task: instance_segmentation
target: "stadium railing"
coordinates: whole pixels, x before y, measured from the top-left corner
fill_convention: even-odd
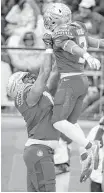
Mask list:
[[[100,99],[103,95],[104,89],[104,49],[94,49],[90,48],[89,50],[88,48],[88,52],[90,52],[90,53],[95,55],[98,56],[99,60],[100,58],[101,63],[101,67],[100,71],[89,70],[85,70],[85,74],[89,77],[90,76],[93,78],[95,86],[96,86],[98,79],[99,76],[100,78],[100,88],[101,86],[100,93]],[[23,51],[29,50],[34,51],[32,50],[44,51],[45,49],[34,48],[22,47],[13,47],[1,46],[1,50],[10,50],[8,49],[15,50],[25,50]],[[100,101],[99,110],[99,114],[102,115],[103,113],[103,109],[102,105],[103,107],[102,101]],[[8,106],[14,106],[14,103],[11,101],[7,101],[9,102],[5,105]]]

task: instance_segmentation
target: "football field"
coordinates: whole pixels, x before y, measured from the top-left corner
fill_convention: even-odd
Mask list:
[[[24,148],[24,145],[27,139],[27,135],[26,130],[25,123],[21,117],[19,116],[6,115],[2,115],[1,120],[1,191],[4,192],[9,192],[7,191],[14,192],[26,192],[26,168],[22,156]],[[88,192],[89,190],[89,180],[87,180],[87,182],[81,184],[79,181],[80,174],[80,170],[79,155],[77,150],[77,145],[73,143],[72,148],[71,158],[70,177],[69,188],[69,192]],[[79,121],[80,126],[82,127],[86,135],[87,135],[90,129],[94,126],[98,124],[98,122],[94,121]],[[64,186],[64,181],[63,184]]]

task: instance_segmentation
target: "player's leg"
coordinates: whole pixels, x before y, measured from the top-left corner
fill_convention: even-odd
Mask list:
[[[84,165],[82,169],[82,177],[81,182],[85,175],[86,175],[85,179],[90,175],[91,171],[91,167],[92,159],[91,161],[92,149],[92,142],[91,144],[87,138],[86,140],[84,133],[80,127],[80,126],[72,124],[75,123],[76,123],[81,111],[81,110],[83,99],[87,91],[88,86],[86,76],[81,76],[83,77],[78,76],[77,77],[70,78],[69,81],[66,78],[62,83],[57,93],[56,92],[55,102],[55,106],[53,110],[53,119],[55,123],[53,125],[54,127],[78,144],[87,150],[89,156],[88,157],[86,152],[81,156],[81,157],[83,161]],[[97,145],[93,147],[96,149]],[[88,168],[90,168],[90,171],[88,171]],[[71,119],[68,118],[70,118],[71,116]],[[87,171],[87,176],[86,174]],[[86,159],[86,163],[85,161]],[[86,173],[85,171],[86,169]],[[84,176],[83,174],[84,172]]]
[[[30,193],[32,191],[45,192],[55,192],[55,170],[53,160],[53,150],[50,148],[46,146],[40,145],[32,145],[28,147],[24,150],[24,159],[27,169],[28,173],[27,180],[27,189]]]
[[[86,91],[88,87],[88,84],[83,83],[82,78],[81,80],[80,76],[76,76],[68,78],[70,77],[62,79],[57,90],[54,101],[53,114],[52,120],[53,124],[54,127],[61,132],[71,139],[73,141],[77,143],[82,146],[86,147],[89,142],[85,137],[83,134],[83,137],[77,134],[78,133],[78,129],[76,133],[76,126],[71,122],[67,121],[67,119],[70,115],[74,109],[77,99],[81,94],[82,93]]]
[[[69,121],[76,124],[74,124],[76,127],[76,133],[82,137],[83,139],[84,133],[80,126],[77,122],[77,121],[79,117],[81,112],[81,108],[83,103],[83,98],[84,100],[85,95],[80,95],[82,96],[79,96],[76,102],[74,109],[71,114],[68,118]],[[81,159],[82,166],[81,173],[81,177],[80,179],[81,181],[86,174],[86,180],[91,174],[92,170],[90,162],[90,156],[89,158],[87,150],[83,147],[83,146],[79,146],[79,150]],[[91,149],[90,147],[89,149]]]

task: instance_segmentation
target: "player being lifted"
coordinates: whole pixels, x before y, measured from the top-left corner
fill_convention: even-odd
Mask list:
[[[100,69],[100,61],[90,55],[87,51],[88,46],[96,48],[104,47],[104,40],[93,39],[87,35],[87,31],[83,23],[77,22],[72,22],[71,17],[71,12],[69,8],[65,4],[59,3],[55,3],[48,7],[44,14],[44,25],[46,29],[50,30],[51,34],[44,34],[43,39],[50,53],[54,53],[58,69],[60,73],[60,80],[59,84],[54,100],[54,104],[52,121],[54,128],[58,130],[64,134],[72,140],[82,146],[81,159],[82,164],[82,168],[80,180],[81,182],[87,179],[90,175],[93,168],[96,169],[97,167],[96,163],[96,159],[98,148],[98,144],[92,143],[87,140],[82,130],[78,124],[77,121],[80,115],[83,102],[83,100],[87,92],[88,86],[88,81],[87,77],[84,73],[84,65],[86,60],[92,69]]]

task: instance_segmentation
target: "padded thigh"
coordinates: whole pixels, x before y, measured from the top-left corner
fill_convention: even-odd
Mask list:
[[[50,148],[46,146],[38,145],[33,145],[31,146],[26,148],[24,152],[24,160],[27,167],[27,189],[29,192],[37,190],[35,191],[39,192],[55,192],[55,170],[53,160],[53,150]]]
[[[70,84],[70,80],[69,78],[66,82],[63,78],[63,80],[61,80],[60,84],[55,95],[54,100],[54,104],[56,105],[60,104],[64,104],[66,100],[69,100],[67,99],[71,96],[72,99],[74,97],[74,93],[72,88]]]
[[[60,86],[57,91],[54,99],[54,105],[53,110],[52,123],[54,123],[61,120],[66,119],[68,118],[74,107],[76,99],[76,95],[75,97],[74,92],[73,90],[68,83],[70,80],[66,81],[65,82],[63,81],[60,85]]]
[[[76,106],[77,101],[79,97],[82,98],[84,97],[87,92],[88,86],[88,80],[86,76],[84,75],[78,76],[80,75],[76,75],[76,76],[67,77],[62,79],[59,84],[57,91],[54,98],[54,105],[53,110],[52,123],[54,123],[61,120],[68,119],[69,119],[71,114],[75,107],[76,107],[75,112],[76,113],[72,113],[77,117],[76,112],[78,110],[80,110],[79,105],[79,100],[78,103],[78,109]],[[82,102],[84,100],[81,100],[81,104]],[[75,120],[78,118],[74,118]]]

